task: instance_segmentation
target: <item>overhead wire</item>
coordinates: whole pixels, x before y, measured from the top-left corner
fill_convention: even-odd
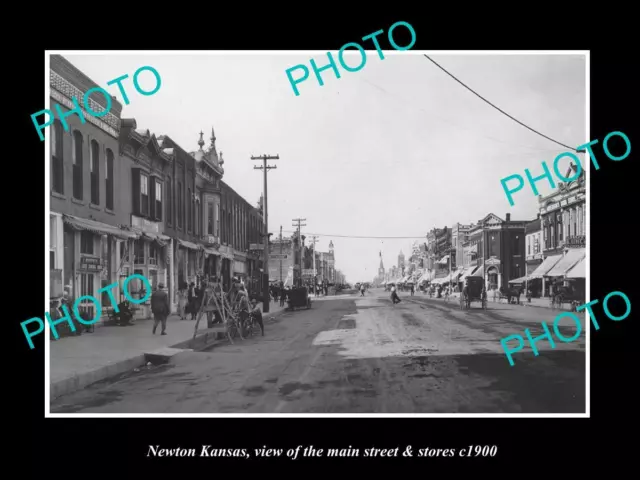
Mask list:
[[[566,148],[577,153],[581,153],[575,148],[564,144],[530,127],[517,119],[492,103],[488,100],[476,92],[456,77],[441,66],[431,58],[425,54],[422,55],[434,64],[457,82],[470,91],[475,95],[500,112],[522,126],[542,137]]]
[[[304,232],[305,235],[310,236],[334,237],[339,238],[344,238],[367,239],[422,239],[426,238],[426,234],[419,236],[365,236],[343,235],[324,234],[318,233]],[[283,230],[283,233],[297,233],[297,231]]]

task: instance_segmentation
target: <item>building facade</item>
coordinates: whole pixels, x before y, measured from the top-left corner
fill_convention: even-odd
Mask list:
[[[469,238],[474,240],[480,248],[476,248],[475,257],[477,263],[481,262],[482,273],[488,290],[498,289],[508,284],[509,280],[519,278],[525,275],[526,268],[525,259],[525,232],[527,221],[512,221],[508,212],[505,221],[493,214],[488,215],[478,222],[479,229],[473,229],[469,233]],[[481,241],[476,240],[479,233],[482,237]]]
[[[540,214],[538,214],[537,218],[527,224],[526,229],[526,275],[530,275],[543,261],[543,246]]]
[[[204,148],[203,133],[200,134],[199,149],[189,153],[168,135],[158,135],[137,126],[136,119],[121,119],[122,105],[113,97],[110,112],[100,117],[86,113],[80,104],[86,92],[99,86],[60,55],[51,55],[50,70],[51,95],[49,110],[59,108],[62,113],[47,130],[51,147],[50,277],[52,297],[60,296],[64,285],[70,286],[74,297],[90,295],[102,300],[103,312],[111,303],[107,292],[98,293],[102,287],[115,283],[114,298],[123,300],[123,282],[130,274],[137,273],[147,278],[153,287],[164,282],[173,302],[178,288],[208,275],[220,277],[228,290],[233,275],[237,276],[256,289],[260,288],[261,256],[249,250],[252,243],[261,243],[264,222],[261,209],[252,206],[222,180],[224,174],[222,152],[218,153],[213,128],[208,148]],[[106,110],[106,101],[98,92],[89,98],[91,110],[99,112]],[[133,297],[143,296],[142,282],[133,279],[127,287]],[[80,304],[80,311],[93,319],[96,306],[88,301]],[[149,301],[141,309],[141,315],[149,315]]]
[[[129,223],[127,198],[116,195],[117,186],[127,178],[129,172],[118,162],[121,104],[113,97],[111,111],[100,117],[95,117],[78,106],[86,91],[99,86],[60,55],[51,55],[50,66],[51,96],[49,110],[59,108],[62,113],[47,130],[51,147],[50,204],[50,250],[51,298],[61,296],[63,285],[69,286],[74,298],[90,295],[100,300],[103,307],[112,305],[107,293],[97,294],[102,287],[119,282],[118,287],[111,291],[117,300],[123,296],[121,262],[122,244],[137,239],[139,234],[121,228]],[[83,301],[78,310],[89,319],[107,311],[97,312],[93,302]],[[103,113],[106,108],[106,101],[102,96],[93,94],[88,101],[92,110]]]
[[[124,278],[132,274],[141,275],[148,279],[154,289],[162,282],[166,287],[172,284],[168,275],[171,244],[171,238],[165,235],[165,186],[173,165],[170,155],[165,153],[154,134],[144,129],[138,129],[135,119],[122,119],[118,155],[119,165],[125,173],[118,186],[118,195],[125,204],[128,215],[124,228],[136,234],[136,239],[119,242],[119,269]],[[142,280],[136,279],[129,284],[130,295],[134,298],[141,298],[145,296]],[[140,307],[138,315],[143,317],[150,316],[150,299]]]
[[[567,248],[586,248],[586,195],[585,174],[583,169],[581,174],[575,181],[567,183],[559,183],[557,189],[546,197],[540,196],[539,200],[544,257],[563,254]],[[570,178],[576,173],[576,166],[572,164],[565,177]]]
[[[458,223],[453,225],[451,232],[451,253],[452,257],[451,262],[452,268],[456,268],[464,266],[464,262],[463,245],[468,241],[470,229],[473,227],[473,224],[465,225]]]

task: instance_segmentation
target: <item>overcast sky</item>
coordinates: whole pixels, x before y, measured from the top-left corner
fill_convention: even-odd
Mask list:
[[[396,237],[423,237],[432,228],[475,222],[491,212],[504,219],[508,211],[515,220],[532,220],[538,212],[538,200],[528,188],[514,195],[515,206],[510,208],[499,179],[528,168],[542,174],[541,161],[551,162],[565,149],[529,131],[479,99],[417,52],[398,55],[388,52],[382,61],[374,50],[362,70],[335,78],[330,70],[323,72],[325,83],[321,88],[313,76],[299,85],[300,96],[295,97],[284,70],[313,58],[323,66],[323,54],[266,55],[63,55],[100,86],[126,73],[131,76],[142,65],[155,67],[163,78],[159,92],[147,98],[135,92],[131,83],[125,83],[131,104],[124,107],[123,118],[136,118],[139,128],[147,128],[158,136],[167,133],[187,151],[196,150],[201,129],[208,146],[211,127],[215,128],[218,150],[224,152],[225,181],[254,205],[262,192],[262,173],[254,170],[250,155],[279,154],[278,168],[269,172],[269,230],[277,236],[281,225],[285,235],[291,234],[293,217],[307,218],[302,234],[321,234],[317,249],[326,251],[330,239],[335,245],[336,265],[351,282],[373,279],[378,269],[380,249],[387,268],[396,263],[400,249],[409,256],[413,239],[362,239],[337,236]],[[432,55],[433,59],[475,91],[522,122],[572,148],[586,142],[585,57],[578,55]],[[140,76],[142,87],[153,86],[150,72]],[[547,184],[537,184],[542,195],[551,192]],[[106,87],[122,101],[116,86]]]

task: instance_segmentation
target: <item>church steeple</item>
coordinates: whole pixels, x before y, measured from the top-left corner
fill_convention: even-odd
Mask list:
[[[200,138],[198,142],[199,147],[200,145],[200,149],[201,151],[205,143],[203,139],[203,133],[201,130],[200,134]]]
[[[383,276],[385,272],[382,255],[380,250],[379,257],[380,255],[380,263],[378,271],[379,276]]]

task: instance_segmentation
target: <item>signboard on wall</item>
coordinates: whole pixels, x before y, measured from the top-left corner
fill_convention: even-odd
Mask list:
[[[101,259],[97,257],[90,257],[82,256],[80,261],[80,265],[79,269],[91,271],[96,272],[100,272],[104,266],[101,264]]]
[[[234,272],[238,273],[242,273],[242,274],[246,273],[246,264],[243,262],[239,261],[235,260],[237,261],[234,261]]]

